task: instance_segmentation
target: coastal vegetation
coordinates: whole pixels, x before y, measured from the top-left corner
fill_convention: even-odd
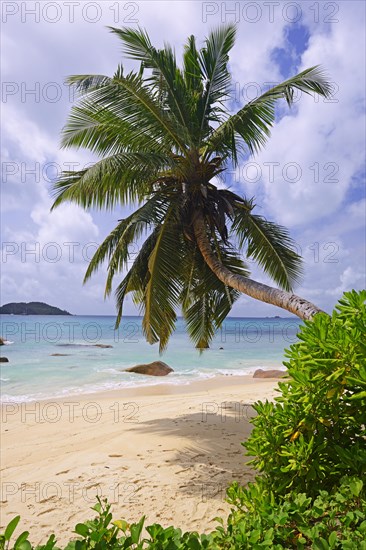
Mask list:
[[[0,307],[0,314],[30,315],[71,315],[70,313],[57,307],[49,305],[45,303],[41,302],[31,302],[27,303],[21,302],[16,303],[11,303],[5,304]]]
[[[244,445],[258,473],[256,481],[243,488],[236,481],[228,488],[227,495],[232,510],[228,520],[219,520],[217,529],[210,534],[184,533],[178,528],[155,524],[145,527],[145,517],[133,525],[124,520],[113,520],[110,505],[101,499],[93,508],[96,518],[76,525],[74,539],[66,546],[67,550],[110,550],[114,549],[155,550],[214,550],[263,549],[366,550],[366,487],[364,483],[366,468],[366,350],[364,339],[366,332],[366,291],[345,293],[331,316],[321,313],[305,323],[300,329],[299,342],[293,344],[287,352],[288,377],[279,382],[279,395],[274,403],[259,402],[254,405],[257,415],[252,420],[254,427],[251,435]],[[16,516],[0,538],[0,547],[17,550],[31,550],[27,532],[20,534],[14,543],[9,542],[19,521]],[[52,534],[47,543],[36,548],[40,550],[56,549],[56,538]]]
[[[235,43],[235,25],[224,25],[210,33],[200,50],[193,35],[189,37],[184,47],[182,66],[178,65],[174,51],[169,45],[157,50],[144,30],[109,28],[122,42],[124,56],[138,63],[138,69],[127,74],[121,64],[112,77],[101,75],[79,75],[69,77],[68,82],[81,96],[72,110],[62,135],[62,147],[67,148],[86,148],[101,158],[83,170],[64,172],[56,183],[54,208],[68,200],[85,208],[112,209],[121,205],[136,206],[135,210],[118,224],[100,246],[91,261],[85,276],[86,282],[106,260],[108,273],[105,294],[111,294],[114,276],[127,269],[127,274],[116,288],[117,327],[121,319],[125,298],[130,292],[142,311],[145,337],[151,344],[158,342],[163,351],[175,326],[178,310],[182,311],[189,335],[198,349],[205,349],[241,293],[282,308],[304,319],[309,319],[321,309],[292,292],[301,275],[301,259],[294,249],[294,244],[285,228],[255,213],[255,199],[239,195],[228,189],[218,187],[217,181],[228,168],[236,169],[240,160],[258,151],[265,145],[275,120],[275,105],[284,99],[289,107],[293,104],[295,91],[327,97],[331,96],[331,86],[320,67],[312,67],[269,89],[236,112],[231,114],[229,54]],[[252,280],[244,257],[256,262],[279,288],[275,288]],[[138,241],[142,243],[131,267],[130,246]]]

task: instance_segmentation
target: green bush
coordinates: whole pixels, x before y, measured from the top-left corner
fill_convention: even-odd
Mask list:
[[[91,509],[97,513],[94,519],[76,525],[74,534],[79,537],[70,541],[64,550],[122,550],[126,549],[141,550],[198,550],[211,548],[211,536],[190,532],[184,533],[179,529],[173,527],[163,528],[159,523],[144,527],[148,535],[143,534],[145,518],[143,517],[138,523],[130,524],[123,520],[112,520],[111,507],[106,501],[101,501],[98,497],[98,503]],[[0,549],[27,550],[32,550],[32,546],[28,540],[29,532],[24,532],[10,545],[10,540],[20,519],[18,515],[8,525],[4,534],[0,536]],[[37,546],[34,550],[60,550],[56,545],[55,535],[51,535],[46,545]]]
[[[214,539],[219,549],[260,549],[264,548],[277,549],[301,549],[331,550],[337,549],[350,550],[366,550],[366,501],[361,495],[363,488],[362,480],[355,478],[343,478],[338,491],[331,494],[325,491],[320,491],[316,498],[292,491],[280,498],[273,493],[264,492],[260,483],[251,484],[245,489],[234,483],[228,491],[229,500],[234,507],[229,517],[225,528],[217,529]]]
[[[353,291],[344,294],[332,315],[319,314],[302,327],[298,336],[300,341],[294,344],[286,354],[288,361],[284,363],[288,370],[289,378],[279,384],[281,396],[276,399],[276,403],[259,402],[254,407],[258,415],[252,420],[254,427],[250,439],[244,444],[249,455],[255,457],[251,462],[263,475],[262,486],[278,494],[284,494],[290,489],[305,493],[310,496],[316,496],[321,489],[331,491],[338,486],[340,478],[345,475],[362,478],[366,471],[366,309],[365,305],[366,291],[358,292]]]
[[[279,505],[273,494],[264,498],[257,485],[251,484],[246,490],[235,484],[228,491],[229,497],[235,507],[229,517],[226,526],[221,519],[221,524],[210,536],[189,532],[183,534],[181,530],[173,527],[164,528],[157,524],[145,527],[148,535],[143,535],[144,517],[138,523],[129,525],[125,520],[113,521],[110,506],[105,502],[99,501],[93,509],[98,515],[93,519],[76,525],[75,533],[79,538],[68,543],[64,550],[205,550],[274,549],[300,549],[333,550],[337,549],[350,550],[366,550],[366,501],[361,498],[362,481],[352,478],[343,480],[339,491],[331,495],[322,490],[315,500],[301,493],[289,493]],[[19,515],[8,526],[4,534],[0,536],[0,549],[33,550],[28,540],[29,532],[24,532],[10,545],[10,540],[19,521]],[[46,544],[35,548],[37,550],[58,550],[55,537],[53,534]]]
[[[275,403],[255,403],[257,415],[251,420],[255,427],[245,446],[249,455],[255,457],[251,462],[263,475],[256,477],[256,482],[243,489],[236,482],[228,489],[228,499],[233,508],[226,527],[219,528],[221,539],[216,535],[215,540],[222,549],[288,548],[325,550],[329,549],[366,550],[366,488],[362,481],[366,470],[366,341],[366,291],[358,292],[353,291],[344,294],[332,315],[319,314],[300,329],[299,341],[286,351],[288,378],[278,384],[281,392]]]

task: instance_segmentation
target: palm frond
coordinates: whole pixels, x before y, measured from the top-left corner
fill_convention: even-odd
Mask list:
[[[234,303],[241,294],[237,291],[228,287],[221,282],[206,264],[194,244],[193,248],[186,254],[182,272],[184,276],[181,295],[182,311],[186,322],[188,334],[195,345],[201,351],[208,347],[216,331],[229,313]],[[221,262],[232,271],[247,277],[249,272],[243,262],[231,248],[226,246],[221,242],[216,242],[214,246]]]
[[[115,327],[118,328],[122,318],[124,301],[128,293],[133,293],[135,303],[139,304],[143,304],[143,298],[149,277],[149,271],[148,264],[150,256],[156,244],[157,238],[159,233],[160,227],[158,227],[150,234],[144,242],[137,256],[127,274],[117,287],[115,293],[116,298],[117,314]]]
[[[154,96],[148,86],[145,86],[140,75],[135,73],[130,73],[127,75],[119,74],[110,79],[105,84],[98,86],[86,86],[86,91],[88,99],[98,105],[99,109],[106,108],[111,111],[117,116],[131,125],[138,125],[138,127],[145,127],[147,133],[154,135],[157,142],[165,141],[171,148],[172,143],[181,152],[186,150],[186,146],[184,140],[181,135],[181,126],[164,112],[159,103],[158,98]],[[80,87],[89,81],[82,76]],[[72,78],[76,81],[79,77],[76,76]],[[94,77],[88,76],[90,80]]]
[[[160,99],[164,93],[165,104],[170,107],[170,115],[174,116],[177,122],[183,126],[186,130],[185,134],[188,139],[192,135],[189,131],[191,124],[191,120],[190,113],[188,108],[189,98],[184,80],[180,70],[177,66],[175,54],[169,45],[165,45],[164,50],[158,50],[152,46],[149,36],[143,29],[117,28],[109,27],[111,31],[119,37],[123,43],[123,52],[127,57],[142,62],[144,67],[153,70],[152,74],[145,80],[158,90]]]
[[[188,333],[196,348],[201,352],[208,347],[214,336],[215,332],[215,326],[212,303],[212,293],[205,292],[186,310],[184,312],[185,319]]]
[[[227,98],[229,91],[229,87],[231,80],[231,75],[228,69],[229,53],[233,46],[235,41],[236,27],[233,25],[223,25],[210,33],[205,42],[205,46],[200,51],[199,59],[202,72],[206,80],[205,89],[203,93],[203,105],[201,122],[200,127],[200,134],[201,138],[206,134],[209,120],[217,120],[217,112],[214,108],[215,104]]]
[[[239,147],[237,140],[241,138],[248,148],[250,153],[258,152],[266,142],[275,120],[275,104],[278,99],[285,99],[290,106],[293,102],[295,88],[307,94],[315,93],[324,97],[330,97],[332,90],[331,84],[327,80],[324,72],[318,65],[304,71],[267,91],[263,94],[246,105],[217,128],[209,139],[210,149],[217,152],[228,151],[237,151]],[[238,155],[234,154],[234,162]]]
[[[89,98],[85,98],[72,108],[67,123],[63,129],[61,144],[62,148],[84,148],[101,156],[124,152],[146,152],[166,154],[171,150],[156,138],[156,133],[149,134],[146,127],[141,123],[132,125],[128,118],[123,118],[107,107],[103,107],[97,102]]]
[[[127,267],[130,259],[130,244],[136,244],[143,232],[151,230],[154,226],[162,223],[167,209],[169,205],[169,198],[160,193],[154,195],[142,206],[125,219],[121,220],[98,248],[91,260],[84,278],[84,283],[98,270],[103,262],[108,260],[108,274],[105,291],[105,295],[109,295],[111,291],[113,279],[116,273],[121,271]]]
[[[246,247],[247,256],[253,258],[274,281],[283,289],[289,291],[293,290],[293,286],[301,280],[302,270],[302,262],[301,258],[294,250],[294,243],[290,237],[286,228],[267,220],[263,217],[252,213],[251,211],[254,206],[251,201],[246,201],[246,204],[238,203],[235,208],[235,215],[232,226],[232,233],[238,237],[240,247]]]
[[[181,263],[180,245],[181,234],[176,215],[176,206],[170,207],[160,228],[156,243],[148,262],[149,273],[150,277],[146,286],[143,303],[144,312],[143,321],[143,330],[148,342],[153,343],[159,341],[159,347],[160,353],[164,350],[171,334],[174,329],[177,316],[176,312],[179,306]]]
[[[201,68],[200,63],[199,53],[197,49],[195,37],[192,34],[184,47],[183,64],[183,73],[187,88],[193,94],[195,94],[197,98],[203,93],[203,83],[204,75]]]
[[[61,202],[70,201],[86,208],[90,207],[111,209],[120,204],[126,204],[137,201],[139,202],[152,192],[153,182],[166,170],[169,159],[159,154],[145,153],[120,153],[102,159],[90,167],[80,171],[63,172],[58,181],[54,186],[55,199],[52,209],[56,208]]]
[[[80,96],[84,95],[90,92],[105,86],[110,85],[112,81],[111,77],[104,75],[99,75],[86,74],[82,75],[71,75],[65,79],[65,83],[70,86],[74,87],[74,88]]]

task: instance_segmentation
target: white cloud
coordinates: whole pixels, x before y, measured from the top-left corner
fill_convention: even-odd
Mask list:
[[[49,184],[44,178],[42,168],[50,159],[61,167],[66,157],[63,153],[59,154],[56,143],[34,122],[22,116],[11,107],[7,107],[4,134],[8,143],[15,153],[17,171],[14,177],[8,174],[3,183],[5,190],[5,211],[11,208],[13,213],[3,219],[2,269],[2,301],[48,300],[62,304],[67,304],[74,311],[78,298],[83,296],[82,280],[88,263],[87,259],[96,248],[87,244],[98,241],[99,230],[90,213],[73,204],[66,204],[51,212],[52,201],[47,188]],[[38,164],[42,169],[36,169],[35,176],[23,178],[26,169],[34,168]]]
[[[289,226],[312,223],[337,211],[352,184],[352,178],[362,168],[364,161],[364,142],[365,114],[361,107],[364,94],[363,61],[364,32],[354,32],[358,25],[358,13],[350,10],[340,23],[332,27],[332,31],[321,35],[316,28],[310,39],[308,49],[303,53],[301,70],[321,63],[330,75],[338,90],[331,101],[320,99],[316,101],[311,97],[301,97],[293,113],[286,116],[276,125],[266,148],[256,159],[260,164],[275,162],[279,164],[274,169],[274,179],[270,181],[268,170],[263,169],[267,208],[270,213]]]
[[[340,276],[340,280],[341,284],[337,287],[333,289],[327,289],[325,293],[338,297],[344,292],[350,289],[355,288],[364,288],[365,282],[365,274],[363,271],[357,270],[353,267],[349,266],[342,272]]]

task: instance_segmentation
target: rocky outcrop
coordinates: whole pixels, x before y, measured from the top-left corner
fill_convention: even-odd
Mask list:
[[[174,371],[173,369],[163,362],[159,361],[154,361],[153,363],[137,365],[127,369],[123,372],[129,372],[146,375],[155,376],[165,376]]]
[[[9,362],[8,358],[4,357],[0,357],[0,362],[6,363],[4,362]]]
[[[253,377],[254,378],[266,379],[267,378],[282,378],[286,376],[287,375],[286,371],[278,370],[274,369],[270,370],[257,369],[254,374]]]
[[[50,354],[50,356],[58,357],[69,356],[70,354],[54,353],[55,354]]]
[[[1,337],[0,338],[0,345],[5,345],[4,339]]]

